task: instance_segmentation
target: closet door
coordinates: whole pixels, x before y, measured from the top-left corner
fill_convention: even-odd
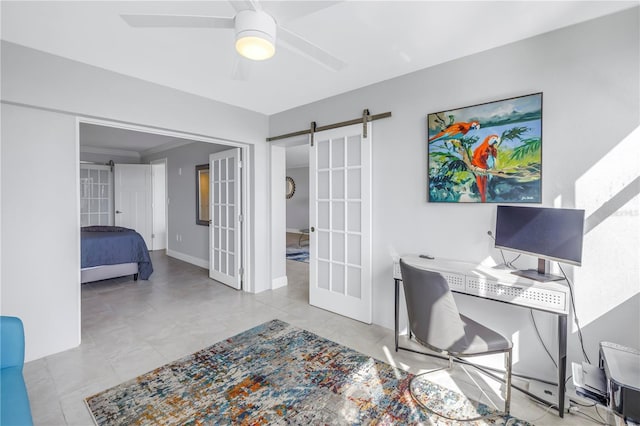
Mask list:
[[[133,229],[139,233],[143,238],[148,248],[152,248],[152,201],[151,164],[117,164],[114,166],[115,182],[115,225]]]

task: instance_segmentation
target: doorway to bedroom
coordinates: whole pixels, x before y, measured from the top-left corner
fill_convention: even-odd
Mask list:
[[[78,130],[80,173],[80,225],[119,225],[117,217],[129,215],[135,217],[133,225],[121,224],[126,227],[143,230],[149,222],[149,239],[144,238],[149,251],[165,251],[167,256],[207,269],[209,277],[215,272],[234,277],[237,288],[249,289],[251,271],[243,266],[248,263],[248,236],[243,229],[248,228],[247,201],[248,182],[245,175],[247,168],[237,169],[235,176],[225,166],[241,160],[248,164],[248,146],[226,141],[168,131],[88,119],[78,119]],[[197,168],[208,167],[212,164],[220,169],[211,175],[211,205],[207,205],[207,211],[212,211],[211,220],[200,221],[197,202],[198,185]],[[142,191],[131,191],[131,186],[118,181],[118,169],[148,169],[148,177],[141,177]],[[215,161],[213,156],[234,151],[234,160]],[[100,215],[84,210],[100,207]],[[93,200],[93,194],[99,194],[105,199]],[[90,222],[92,216],[99,217],[99,223]],[[101,169],[98,174],[83,169]],[[233,218],[245,218],[240,225]],[[228,243],[229,235],[233,236],[233,243]],[[103,180],[92,181],[95,176]],[[148,184],[144,190],[145,179]]]

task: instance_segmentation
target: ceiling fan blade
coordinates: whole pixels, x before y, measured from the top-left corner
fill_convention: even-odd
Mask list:
[[[248,0],[227,0],[237,13],[244,10],[258,10],[256,5],[254,1]]]
[[[277,42],[301,55],[315,61],[333,71],[338,71],[345,67],[346,63],[319,47],[315,45],[298,35],[282,27],[278,27],[277,38]]]
[[[275,18],[279,25],[283,25],[290,21],[309,15],[313,14],[322,10],[343,2],[343,0],[322,0],[320,1],[300,1],[268,2],[264,3],[264,7],[267,12]]]
[[[123,20],[133,27],[165,27],[188,28],[234,28],[234,18],[230,17],[202,16],[176,15],[160,15],[138,14],[120,14]]]
[[[235,59],[231,77],[232,80],[241,81],[248,81],[249,77],[251,65],[248,60],[245,59],[238,55],[237,54]]]

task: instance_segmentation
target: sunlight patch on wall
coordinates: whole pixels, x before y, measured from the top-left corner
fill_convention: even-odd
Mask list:
[[[576,181],[575,188],[576,208],[585,209],[585,230],[582,267],[574,267],[574,278],[577,308],[583,327],[640,292],[640,268],[638,260],[640,256],[640,126],[613,148]]]

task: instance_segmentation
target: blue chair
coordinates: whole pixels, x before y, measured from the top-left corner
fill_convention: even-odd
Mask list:
[[[23,373],[25,342],[24,337],[24,330],[22,322],[18,317],[0,316],[0,425],[5,426],[33,425],[27,390],[24,380]]]

